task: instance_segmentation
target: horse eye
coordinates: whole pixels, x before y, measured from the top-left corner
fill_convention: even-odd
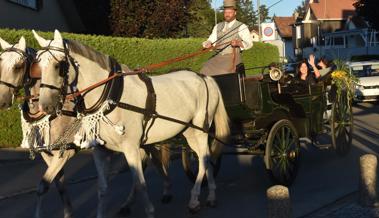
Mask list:
[[[54,68],[57,69],[61,68],[60,67],[60,63],[56,63],[55,65],[54,63]]]

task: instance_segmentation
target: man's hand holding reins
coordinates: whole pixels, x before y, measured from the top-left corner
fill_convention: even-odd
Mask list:
[[[241,40],[237,39],[235,39],[231,41],[231,46],[233,47],[237,47],[244,48],[244,46]]]

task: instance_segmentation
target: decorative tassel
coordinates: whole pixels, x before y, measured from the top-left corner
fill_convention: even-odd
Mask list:
[[[111,127],[115,130],[117,134],[121,135],[125,134],[125,127],[122,125],[116,125],[104,115],[104,111],[109,109],[112,102],[106,101],[102,107],[98,112],[86,116],[78,115],[82,118],[82,123],[81,130],[75,135],[75,139],[74,143],[82,148],[89,148],[98,145],[98,144],[103,145],[105,144],[105,141],[101,139],[99,135],[100,131],[100,121],[103,121],[107,125]]]

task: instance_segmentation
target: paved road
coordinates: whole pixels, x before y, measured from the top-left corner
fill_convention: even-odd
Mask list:
[[[359,157],[364,153],[379,153],[379,105],[371,104],[360,104],[354,108],[356,127],[352,150],[348,156],[341,158],[329,150],[321,150],[305,144],[302,148],[301,166],[296,182],[290,189],[295,217],[306,217],[313,212],[353,193],[358,189]],[[178,218],[182,217],[201,218],[228,218],[232,217],[247,218],[255,218],[266,217],[266,207],[265,190],[270,187],[271,183],[266,176],[262,159],[254,156],[225,156],[217,180],[218,207],[215,209],[203,207],[201,211],[195,215],[188,214],[186,206],[189,198],[191,184],[187,179],[179,161],[174,161],[170,167],[173,183],[174,198],[172,203],[165,205],[160,202],[162,186],[162,181],[153,168],[148,168],[146,175],[149,193],[156,208],[156,218]],[[43,161],[0,161],[0,218],[27,218],[32,217],[36,197],[33,189],[44,169]],[[91,157],[89,152],[85,152],[73,158],[66,167],[67,177],[71,182],[68,188],[72,198],[76,218],[95,217],[96,199],[96,174]],[[112,177],[110,188],[109,208],[109,217],[117,217],[115,214],[130,190],[131,177],[129,172],[125,171]],[[62,217],[62,208],[55,188],[53,186],[45,199],[44,210],[46,218]],[[133,208],[131,217],[136,218],[144,217],[144,211],[141,201],[137,201]],[[114,171],[120,168],[124,161],[119,156],[115,162]],[[206,190],[204,190],[201,199],[205,202]],[[4,197],[14,195],[13,197],[5,198]],[[89,177],[90,179],[82,180]]]

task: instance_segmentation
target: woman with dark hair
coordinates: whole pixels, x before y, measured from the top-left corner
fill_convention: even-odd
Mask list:
[[[315,57],[312,53],[309,57],[309,60],[304,59],[298,64],[297,69],[297,79],[304,83],[312,85],[315,84],[320,76],[320,73],[315,63]],[[311,66],[314,72],[312,73],[309,68],[307,62]]]

